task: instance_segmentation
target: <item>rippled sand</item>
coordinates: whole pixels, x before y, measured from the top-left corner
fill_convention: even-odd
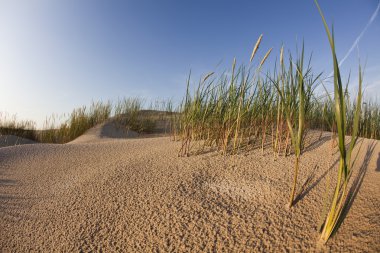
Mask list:
[[[290,189],[293,165],[293,157],[273,159],[273,155],[268,148],[262,156],[261,149],[226,157],[213,152],[182,158],[176,156],[181,143],[170,141],[169,137],[134,139],[85,138],[85,142],[78,142],[62,145],[38,144],[0,148],[0,252],[54,251],[75,252],[81,251],[126,252],[290,252],[298,251],[365,252],[380,252],[380,146],[376,140],[361,140],[351,187],[354,197],[348,214],[336,235],[324,246],[318,246],[318,226],[324,206],[327,186],[333,187],[336,168],[329,168],[336,160],[336,156],[331,156],[329,137],[325,135],[321,140],[310,145],[301,159],[298,192],[301,200],[290,211],[285,208]]]

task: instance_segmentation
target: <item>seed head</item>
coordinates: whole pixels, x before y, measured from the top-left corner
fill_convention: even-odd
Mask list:
[[[250,62],[252,62],[253,58],[254,58],[255,54],[258,49],[263,36],[263,34],[261,34],[258,39],[255,45],[250,58]]]

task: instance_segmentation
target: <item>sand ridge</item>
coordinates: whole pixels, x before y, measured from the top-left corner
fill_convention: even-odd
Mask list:
[[[101,141],[107,139],[116,139],[135,138],[139,136],[137,132],[130,130],[123,126],[114,119],[111,118],[105,122],[101,123],[94,127],[88,130],[82,135],[69,143],[87,143]]]
[[[274,159],[269,148],[262,156],[261,149],[226,157],[213,152],[182,158],[176,156],[181,143],[170,141],[169,137],[134,139],[118,139],[104,138],[100,141],[91,141],[61,145],[39,144],[0,148],[0,248],[2,252],[49,251],[62,251],[149,252],[153,251],[174,252],[343,252],[379,252],[380,217],[380,146],[377,141],[363,139],[353,179],[363,179],[345,220],[337,234],[323,247],[317,247],[318,225],[324,204],[323,195],[328,184],[333,184],[335,170],[329,168],[336,158],[330,156],[329,136],[325,136],[322,141],[311,146],[301,159],[300,185],[307,181],[301,199],[290,212],[285,207],[291,184],[292,157]]]

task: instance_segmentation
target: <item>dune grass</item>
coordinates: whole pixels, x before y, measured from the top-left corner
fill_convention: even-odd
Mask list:
[[[8,114],[0,112],[0,135],[13,135],[33,140],[36,140],[35,127],[36,123],[30,120],[18,120],[16,116],[17,115],[9,116]]]
[[[172,132],[172,130],[168,130],[173,128],[172,124],[175,122],[174,117],[174,109],[173,102],[169,99],[165,99],[150,101],[150,104],[148,106],[144,106],[146,100],[139,98],[124,98],[123,100],[118,100],[114,107],[114,116],[118,123],[123,126],[127,126],[128,129],[140,133],[152,133],[156,131],[159,123],[163,123],[167,125],[162,126],[167,133]]]
[[[285,70],[285,65],[283,61],[283,49],[281,49],[280,64],[280,73],[278,79],[273,81],[273,83],[278,95],[277,107],[276,138],[280,135],[279,130],[279,119],[282,118],[281,112],[281,108],[283,108],[288,129],[295,155],[295,161],[293,185],[289,200],[288,207],[292,207],[294,200],[296,189],[300,158],[303,147],[304,139],[306,111],[310,108],[312,96],[312,92],[320,75],[313,77],[310,64],[304,70],[304,45],[299,59],[294,63],[290,54],[289,59],[289,71]],[[274,144],[274,149],[277,149],[277,143]]]
[[[0,115],[0,135],[14,135],[25,138],[44,143],[66,143],[75,139],[84,133],[89,129],[108,120],[111,120],[117,123],[119,127],[125,128],[140,133],[151,133],[155,131],[158,123],[173,124],[162,128],[173,129],[175,124],[174,118],[175,116],[173,104],[171,100],[162,100],[151,103],[149,107],[145,107],[145,101],[140,98],[124,98],[119,100],[115,103],[98,101],[93,103],[89,106],[84,106],[74,109],[68,116],[64,115],[59,117],[56,115],[52,115],[45,120],[42,130],[37,130],[35,122],[19,120],[14,116],[10,117],[5,115]]]
[[[214,73],[210,73],[201,79],[193,95],[190,92],[190,75],[187,84],[187,91],[180,110],[180,115],[179,131],[182,138],[182,145],[178,156],[186,156],[190,154],[192,150],[199,140],[203,140],[203,143],[198,147],[202,150],[208,147],[215,147],[224,154],[231,153],[236,153],[243,146],[253,141],[248,139],[253,135],[256,137],[260,134],[263,138],[262,147],[264,146],[266,133],[267,131],[265,122],[270,120],[271,114],[267,113],[271,108],[274,93],[269,78],[262,78],[258,73],[268,57],[272,49],[269,49],[255,70],[252,66],[236,66],[236,59],[233,60],[230,75],[223,73],[218,77],[215,77]],[[251,57],[252,62],[263,36],[261,35],[254,47]]]
[[[347,97],[343,86],[338,62],[336,54],[334,37],[329,28],[318,2],[314,0],[323,21],[331,49],[334,69],[334,91],[335,119],[338,136],[338,145],[340,156],[339,162],[337,182],[330,208],[323,226],[321,234],[321,239],[325,244],[338,227],[338,222],[342,217],[342,213],[345,206],[348,190],[347,186],[352,172],[352,166],[351,155],[356,143],[358,137],[359,121],[360,123],[362,100],[362,72],[360,64],[359,67],[359,85],[356,104],[354,109],[352,109],[353,114],[351,113],[347,114],[346,111],[349,105],[347,102]],[[345,141],[347,129],[346,125],[352,123],[353,130],[349,147],[347,149]],[[365,114],[366,118],[371,116]]]
[[[316,86],[321,82],[320,77],[322,73],[314,74],[311,65],[311,56],[307,66],[304,62],[304,47],[295,61],[289,53],[288,59],[289,63],[286,67],[283,46],[280,52],[280,67],[278,72],[275,65],[273,72],[263,73],[262,68],[263,63],[270,53],[271,48],[256,67],[241,65],[237,68],[234,58],[231,70],[231,75],[210,73],[200,80],[194,92],[190,93],[190,75],[187,84],[187,91],[180,109],[179,128],[179,135],[182,143],[178,156],[186,156],[203,152],[206,148],[218,150],[223,155],[234,154],[244,149],[261,148],[263,155],[265,147],[271,147],[275,158],[282,154],[286,156],[290,153],[295,157],[293,182],[288,205],[292,207],[295,197],[300,159],[305,143],[304,138],[307,131],[311,129],[318,129],[322,132],[327,130],[338,133],[338,143],[340,158],[337,183],[329,212],[322,230],[321,238],[325,243],[337,227],[338,221],[341,217],[347,193],[347,186],[351,173],[351,154],[358,136],[379,139],[380,109],[379,105],[372,101],[362,102],[362,70],[359,66],[359,89],[356,101],[351,100],[348,90],[348,84],[344,87],[340,74],[333,36],[330,32],[317,2],[315,1],[322,17],[331,46],[334,69],[334,96],[332,100],[328,92],[324,97],[315,93]],[[262,34],[256,43],[250,59],[251,63],[262,40]],[[349,148],[345,147],[345,138],[348,134],[352,136]],[[267,146],[269,135],[272,139]]]
[[[274,156],[294,154],[299,157],[304,146],[304,136],[310,130],[331,131],[336,131],[335,112],[335,105],[328,94],[317,94],[314,89],[322,83],[321,77],[322,73],[314,73],[312,68],[311,57],[306,63],[303,49],[295,60],[290,54],[286,57],[283,48],[281,48],[279,70],[275,67],[271,70],[262,71],[262,61],[256,65],[250,64],[237,66],[236,59],[233,60],[231,71],[219,73],[212,72],[205,75],[198,83],[193,93],[190,86],[191,72],[188,78],[186,94],[181,104],[176,125],[177,139],[183,140],[178,156],[186,156],[214,148],[224,154],[233,154],[243,150],[260,147],[263,153],[266,147],[270,147],[273,151]],[[373,101],[364,101],[362,117],[358,118],[358,128],[354,129],[354,119],[358,102],[351,99],[346,86],[344,92],[345,100],[345,112],[347,120],[345,135],[351,135],[356,134],[361,137],[380,139],[380,105]],[[257,52],[258,47],[256,42],[253,52]],[[258,43],[262,41],[262,36],[259,37]],[[268,58],[267,53],[263,59]]]
[[[110,102],[105,103],[101,102],[93,102],[90,107],[84,106],[73,110],[68,119],[57,127],[55,125],[55,117],[48,118],[45,122],[44,130],[38,132],[37,137],[37,141],[45,143],[65,143],[75,139],[81,135],[87,130],[92,127],[107,120],[110,116],[112,108]]]

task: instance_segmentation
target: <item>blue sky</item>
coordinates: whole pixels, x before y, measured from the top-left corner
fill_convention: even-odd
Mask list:
[[[72,108],[90,104],[92,100],[115,100],[119,97],[140,96],[148,100],[170,98],[179,101],[184,94],[187,75],[192,70],[194,80],[198,80],[202,74],[215,70],[223,71],[229,67],[235,56],[239,64],[248,61],[254,44],[260,34],[264,35],[258,56],[262,57],[269,48],[274,48],[267,64],[271,65],[279,54],[282,43],[286,49],[294,52],[296,44],[301,45],[304,39],[307,54],[313,53],[313,65],[316,72],[322,71],[327,75],[331,70],[330,50],[321,19],[312,0],[272,1],[240,1],[206,0],[200,1],[156,0],[120,1],[74,0],[57,1],[41,0],[24,1],[14,0],[0,0],[0,111],[18,115],[19,119],[33,119],[41,125],[46,116],[71,112]],[[342,59],[367,24],[379,4],[379,0],[344,0],[338,1],[319,0],[329,24],[334,24],[338,58]],[[351,84],[353,91],[357,84],[358,52],[362,63],[366,64],[365,83],[367,87],[367,96],[376,99],[380,95],[380,14],[372,22],[353,51],[342,65],[345,74],[352,70]]]

